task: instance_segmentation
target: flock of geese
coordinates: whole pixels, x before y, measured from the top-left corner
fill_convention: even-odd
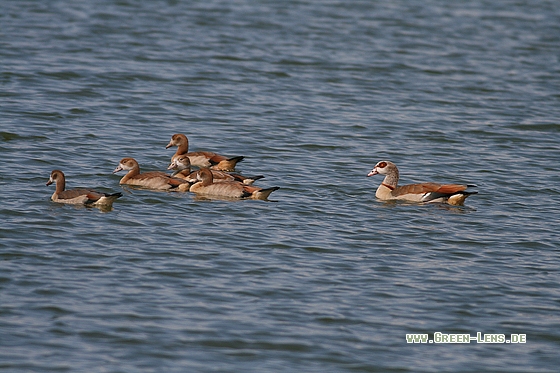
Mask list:
[[[133,158],[123,158],[113,172],[128,171],[120,180],[120,185],[130,185],[155,190],[162,190],[190,192],[202,197],[228,199],[252,199],[267,200],[271,193],[279,189],[279,187],[263,188],[251,185],[257,180],[265,176],[245,176],[234,173],[236,164],[244,159],[244,156],[228,157],[207,151],[189,152],[188,138],[183,134],[174,134],[166,148],[176,146],[177,150],[172,157],[168,170],[173,170],[173,174],[157,171],[141,172],[138,162]],[[400,200],[421,203],[430,202],[447,203],[451,205],[463,205],[466,198],[478,192],[466,190],[475,185],[424,183],[398,186],[399,172],[395,164],[388,161],[379,161],[367,176],[385,175],[375,194],[378,199],[386,201],[391,200]],[[87,189],[65,189],[65,174],[59,170],[53,170],[46,185],[56,183],[56,188],[51,198],[53,202],[91,206],[111,207],[114,201],[122,196],[121,192],[109,194]],[[193,171],[193,166],[198,168]]]

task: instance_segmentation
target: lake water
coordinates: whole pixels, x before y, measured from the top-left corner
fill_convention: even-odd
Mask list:
[[[0,171],[2,192],[0,239],[0,372],[556,372],[560,363],[560,186],[560,3],[546,0],[522,1],[257,1],[236,0],[164,1],[14,1],[0,0]],[[143,170],[165,170],[173,151],[164,147],[175,132],[189,135],[191,149],[246,156],[237,171],[267,176],[257,185],[281,187],[267,201],[196,200],[191,194],[121,188],[113,171],[122,157],[136,157]],[[477,184],[479,192],[460,207],[379,202],[374,195],[382,177],[365,178],[377,161],[387,159],[398,164],[402,184],[427,181]],[[65,171],[68,186],[124,193],[111,211],[55,204],[49,199],[55,188],[44,186],[53,168]],[[525,334],[527,343],[408,344],[406,334],[428,334],[432,340],[436,332],[477,336]]]

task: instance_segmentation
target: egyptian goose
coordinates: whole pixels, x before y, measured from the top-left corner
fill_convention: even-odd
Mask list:
[[[114,201],[123,195],[120,192],[111,194],[103,193],[87,189],[79,189],[65,190],[65,176],[63,172],[59,170],[53,170],[50,175],[50,177],[46,184],[47,186],[56,183],[56,188],[51,198],[53,202],[72,204],[91,206],[100,206],[111,207]]]
[[[177,145],[177,149],[171,160],[172,163],[178,155],[187,155],[189,158],[192,166],[203,168],[210,168],[215,170],[228,171],[233,171],[237,163],[244,159],[243,155],[230,158],[211,152],[204,151],[194,152],[188,152],[189,145],[187,137],[183,134],[174,134],[166,147],[166,149]]]
[[[469,195],[478,193],[476,191],[470,192],[465,191],[469,187],[474,187],[474,185],[446,184],[430,183],[413,184],[401,186],[397,186],[399,178],[399,172],[395,164],[389,161],[380,161],[375,166],[367,175],[368,177],[379,174],[386,175],[383,181],[376,191],[376,197],[382,200],[403,200],[413,202],[434,202],[447,203],[451,205],[463,205],[465,200]]]
[[[279,187],[266,188],[266,189],[248,185],[235,181],[227,181],[214,183],[212,173],[209,169],[200,169],[197,177],[199,181],[191,186],[190,191],[198,195],[222,198],[233,198],[238,199],[242,198],[251,199],[257,199],[266,200],[271,193],[279,189]]]
[[[197,176],[199,171],[192,171],[189,157],[186,155],[179,155],[168,167],[169,170],[175,170],[172,176],[186,180],[191,183],[194,183],[198,181]],[[238,181],[250,186],[257,180],[265,177],[262,175],[248,177],[237,174],[216,170],[211,170],[214,182],[233,181]]]
[[[120,179],[120,184],[139,186],[151,189],[164,190],[168,190],[177,188],[181,185],[186,183],[186,181],[171,176],[163,172],[155,171],[140,173],[140,168],[138,163],[134,158],[122,158],[119,164],[113,172],[116,173],[123,170],[127,170],[128,172],[125,176]]]

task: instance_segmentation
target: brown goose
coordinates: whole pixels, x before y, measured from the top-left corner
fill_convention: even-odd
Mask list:
[[[186,155],[179,155],[168,167],[169,170],[175,170],[172,176],[186,180],[191,183],[194,183],[198,181],[197,176],[199,171],[192,171],[189,157]],[[248,177],[237,174],[216,170],[211,170],[214,182],[233,181],[238,181],[250,186],[257,180],[265,177],[261,175]]]
[[[188,138],[183,134],[174,134],[166,147],[169,148],[173,146],[177,146],[177,150],[171,159],[171,163],[180,155],[187,155],[189,158],[192,166],[204,168],[210,168],[215,170],[228,171],[233,171],[237,163],[244,159],[244,157],[240,156],[228,158],[224,156],[211,152],[204,151],[194,152],[188,152],[189,145]]]
[[[198,180],[200,180],[191,186],[190,191],[198,195],[213,197],[239,199],[243,198],[250,199],[257,199],[266,200],[272,192],[278,190],[279,187],[266,188],[266,189],[248,185],[235,181],[214,182],[213,179],[212,172],[208,169],[200,169],[198,173]]]
[[[120,179],[120,184],[139,186],[151,189],[164,190],[168,190],[177,188],[181,185],[187,183],[183,179],[175,178],[163,172],[155,171],[140,173],[140,168],[138,163],[135,159],[127,157],[122,159],[119,164],[113,172],[113,174],[126,169],[128,173]]]
[[[451,205],[463,205],[465,200],[469,195],[476,194],[476,191],[470,192],[465,191],[469,187],[474,187],[474,185],[448,184],[428,183],[423,183],[398,186],[399,172],[396,165],[389,161],[380,161],[375,166],[368,174],[367,177],[379,174],[386,175],[376,192],[376,197],[382,200],[403,200],[413,202],[434,202],[447,203]]]
[[[50,175],[50,177],[46,184],[47,186],[56,183],[56,188],[51,198],[53,202],[72,204],[76,204],[90,206],[105,206],[110,207],[116,199],[122,196],[122,193],[117,193],[109,194],[87,189],[79,189],[65,190],[65,176],[63,172],[59,170],[53,170]]]

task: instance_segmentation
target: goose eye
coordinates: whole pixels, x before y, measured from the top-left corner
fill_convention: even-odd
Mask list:
[[[381,168],[385,168],[387,165],[387,163],[385,162],[382,162],[378,163],[377,167]]]

